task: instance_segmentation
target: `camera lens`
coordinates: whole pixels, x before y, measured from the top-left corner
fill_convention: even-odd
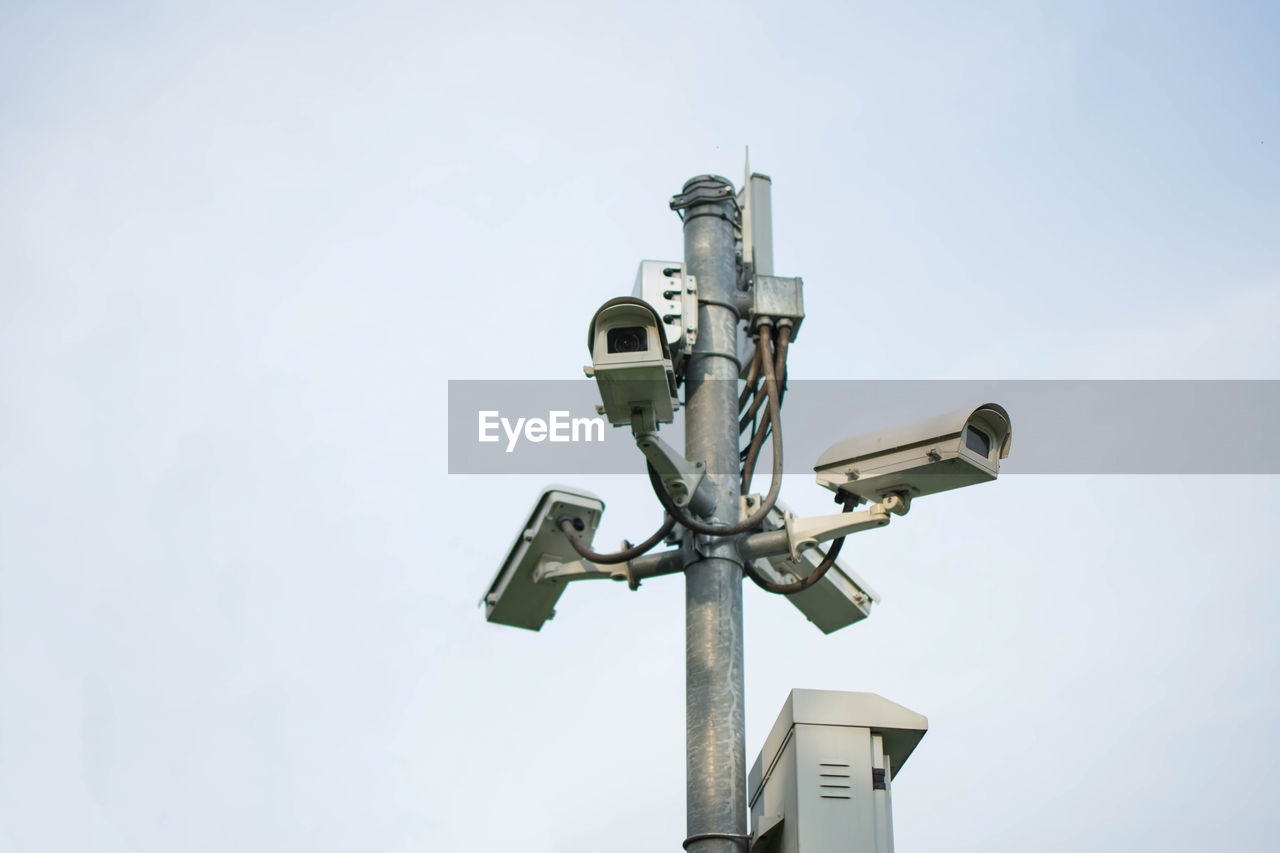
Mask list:
[[[965,432],[965,444],[968,449],[984,457],[989,457],[991,446],[991,439],[983,432],[969,425]]]
[[[610,329],[607,334],[607,353],[627,353],[647,351],[647,337],[645,328],[641,326],[621,327]]]

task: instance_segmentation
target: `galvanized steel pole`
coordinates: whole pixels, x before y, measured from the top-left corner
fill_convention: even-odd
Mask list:
[[[687,849],[693,853],[740,853],[746,849],[746,782],[742,591],[742,567],[732,539],[686,534],[686,613]],[[685,372],[687,458],[705,461],[714,485],[716,508],[708,521],[731,523],[740,520],[739,471],[737,312],[735,308],[737,283],[734,224],[739,211],[731,182],[718,176],[700,176],[689,180],[671,205],[682,212],[684,223],[684,260],[686,272],[696,277],[699,299],[697,340]]]

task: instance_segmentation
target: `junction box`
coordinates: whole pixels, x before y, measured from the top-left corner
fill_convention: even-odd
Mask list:
[[[892,853],[891,782],[927,730],[927,718],[875,694],[792,689],[750,772],[748,786],[752,823],[752,853]]]

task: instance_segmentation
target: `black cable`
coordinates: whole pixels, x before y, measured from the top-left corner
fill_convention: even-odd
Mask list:
[[[775,369],[778,379],[778,404],[780,409],[784,402],[787,389],[787,355],[791,332],[791,326],[781,327],[788,330],[786,335],[780,335],[778,351],[775,359],[777,364]],[[749,413],[740,419],[739,428],[740,434],[746,431],[747,427],[751,426],[751,435],[750,442],[754,443],[756,439],[757,428],[756,415],[757,405],[753,405]],[[764,440],[768,438],[770,425],[767,420],[762,427],[764,435],[759,442],[762,446]],[[744,461],[750,456],[750,446],[740,451],[740,460]],[[744,389],[740,402],[739,408],[741,413],[748,390],[754,391],[754,389]],[[744,484],[744,493],[748,487]]]
[[[764,442],[768,437],[770,423],[767,419],[761,428],[757,429],[756,416],[759,400],[756,400],[747,415],[740,420],[740,432],[744,431],[748,425],[752,426],[749,447],[741,452],[740,458],[745,460],[751,457],[753,452],[757,455]],[[786,369],[786,360],[791,331],[790,326],[783,326],[780,332],[778,349],[774,357],[775,369],[775,377],[785,377]],[[778,406],[780,411],[783,399],[783,385],[776,379],[776,385],[778,392]],[[756,437],[763,430],[764,435]],[[754,469],[754,460],[750,467]]]
[[[768,580],[758,573],[750,560],[744,561],[744,571],[755,584],[768,592],[786,595],[792,595],[810,587],[820,580],[835,563],[846,538],[842,536],[831,541],[825,556],[808,576],[798,581],[787,583],[776,583]],[[844,503],[844,512],[850,512],[857,501],[849,500]]]
[[[559,529],[565,534],[574,550],[584,559],[598,564],[616,564],[626,562],[647,552],[664,540],[677,523],[675,517],[668,517],[664,525],[650,537],[637,545],[616,552],[608,553],[595,552],[578,538],[572,519],[565,518],[559,522]]]
[[[756,396],[760,372],[760,352],[758,346],[753,354],[753,358],[745,384],[739,398],[738,408],[740,415],[744,410],[748,402]]]
[[[750,405],[745,414],[741,416],[739,423],[739,433],[744,432],[748,426],[755,423],[760,408],[766,398],[761,392],[762,388],[744,389],[744,395],[747,390],[751,390],[753,396]],[[762,358],[762,349],[757,345],[753,367],[754,368],[757,361]],[[742,398],[740,395],[740,413]]]
[[[762,363],[765,374],[765,388],[768,400],[768,411],[774,427],[772,447],[773,463],[771,487],[760,508],[748,518],[734,524],[718,525],[709,524],[696,519],[675,504],[652,464],[648,464],[648,472],[653,490],[666,511],[679,523],[693,532],[716,536],[728,536],[752,530],[762,522],[776,503],[781,488],[783,456],[781,433],[780,415],[777,404],[777,390],[769,325],[761,325],[760,330],[760,342]]]
[[[790,327],[783,326],[780,331],[779,340],[779,348],[775,364],[772,358],[767,365],[767,375],[772,383],[772,395],[769,400],[771,407],[778,409],[780,423],[780,394],[777,382],[777,375],[786,368],[784,361],[791,332]],[[749,493],[750,485],[763,444],[768,435],[768,423],[762,429],[754,431],[742,469],[741,490],[743,494]],[[760,326],[762,342],[769,333],[769,327],[764,325]],[[766,351],[763,357],[768,358],[773,354]]]
[[[747,379],[747,386],[743,390],[739,399],[739,409],[740,415],[739,430],[740,434],[746,431],[748,426],[752,426],[752,439],[755,435],[756,417],[761,400],[755,397],[757,390],[753,382],[757,374],[757,361],[753,359],[752,370]],[[787,387],[787,375],[786,368],[787,356],[792,330],[790,325],[780,327],[788,332],[784,335],[780,334],[777,352],[775,356],[777,381],[779,394],[778,399],[779,409],[784,404]],[[744,416],[743,412],[750,396],[753,404]],[[747,455],[745,449],[740,456],[745,459]],[[760,351],[758,346],[754,355],[759,356]],[[769,427],[767,421],[764,427],[767,433]]]
[[[776,359],[779,366],[776,371],[779,395],[778,400],[779,409],[784,404],[787,387],[787,359],[789,347],[794,331],[793,326],[785,325],[780,327],[786,331],[786,335],[780,334]]]

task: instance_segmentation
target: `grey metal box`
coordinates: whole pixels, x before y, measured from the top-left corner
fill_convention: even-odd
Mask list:
[[[891,852],[893,848],[890,783],[927,730],[927,718],[873,693],[797,690],[790,693],[749,775],[749,787],[753,834],[758,836],[752,853],[831,853],[853,851]]]
[[[753,328],[761,319],[768,317],[775,321],[788,320],[792,321],[792,341],[798,336],[799,328],[804,317],[803,298],[803,283],[800,277],[780,277],[769,275],[756,275],[752,290],[752,316]]]
[[[697,321],[696,285],[692,277],[685,277],[682,262],[647,260],[642,260],[639,266],[632,292],[633,296],[643,299],[652,306],[662,320],[667,342],[674,358],[686,357],[696,341]]]

